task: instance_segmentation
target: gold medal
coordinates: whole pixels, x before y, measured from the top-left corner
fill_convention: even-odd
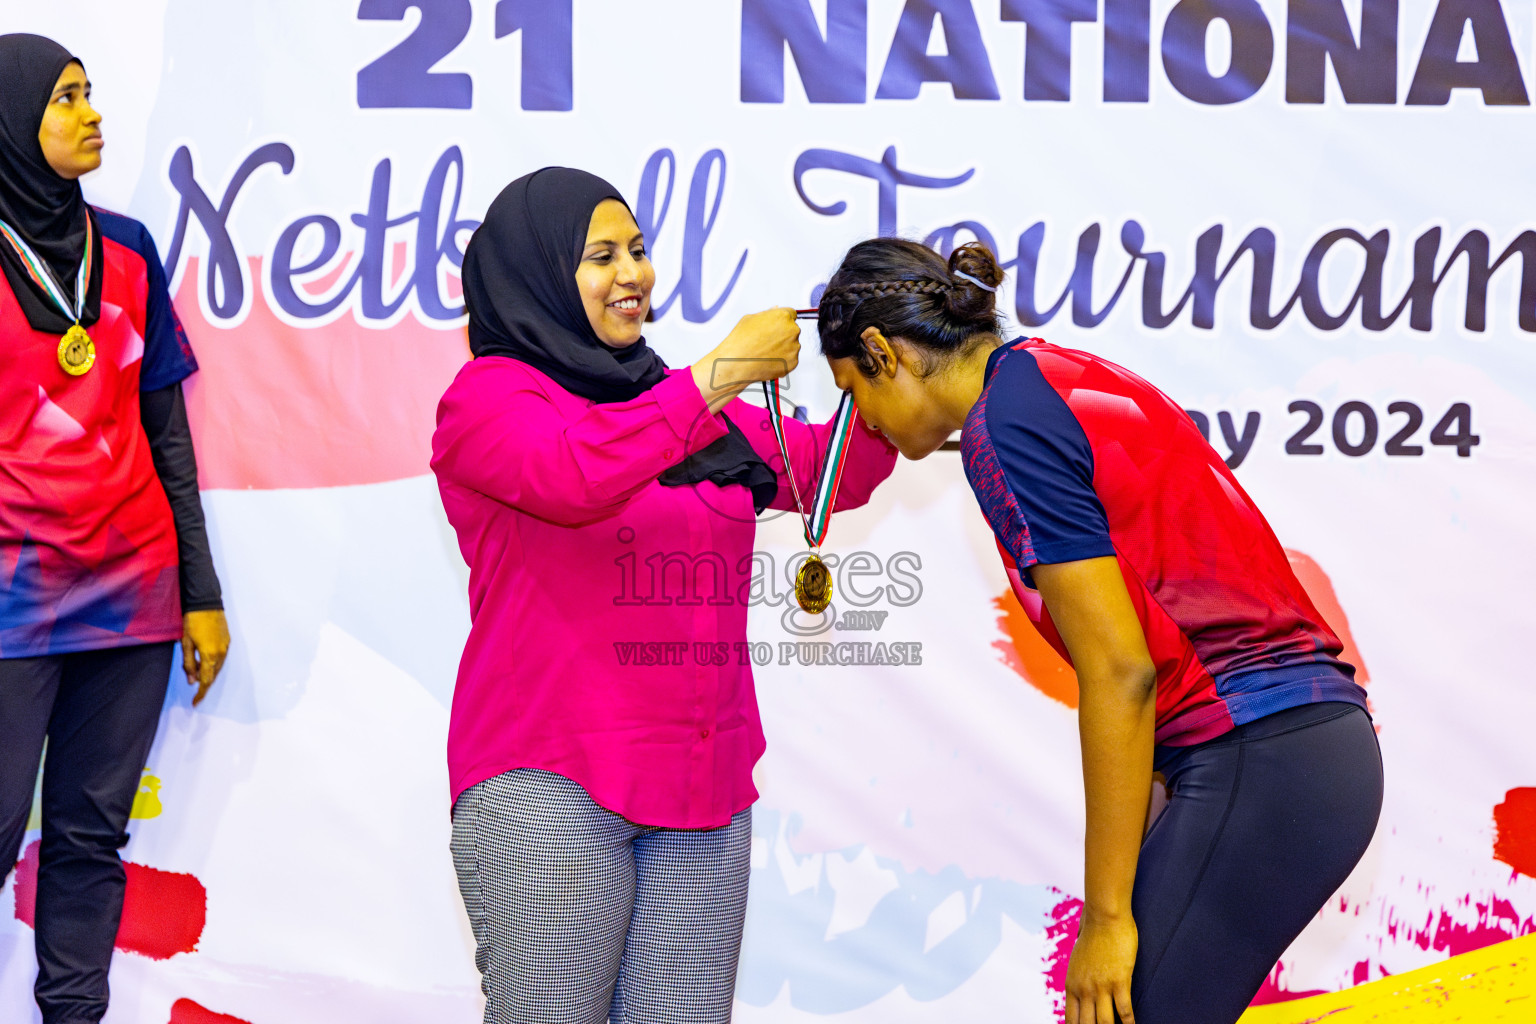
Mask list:
[[[93,342],[86,331],[77,323],[69,328],[60,340],[57,353],[60,366],[70,376],[81,376],[91,370],[97,357]]]
[[[824,562],[816,554],[811,554],[797,572],[795,583],[795,596],[798,604],[805,611],[812,614],[820,614],[828,607],[832,596],[832,576]]]

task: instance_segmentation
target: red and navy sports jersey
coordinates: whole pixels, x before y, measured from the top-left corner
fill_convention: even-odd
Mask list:
[[[181,634],[178,553],[174,521],[140,421],[139,391],[170,387],[195,371],[196,363],[170,299],[163,269],[149,233],[135,220],[94,209],[102,240],[103,269],[100,320],[88,329],[97,353],[91,370],[78,378],[65,373],[58,361],[59,336],[32,330],[3,277],[0,281],[0,658],[29,657],[177,639]]]
[[[988,360],[985,386],[962,431],[962,453],[967,477],[996,536],[1014,590],[1039,633],[1065,658],[1071,659],[1029,577],[1029,567],[1112,555],[1117,558],[1157,672],[1156,743],[1175,746],[1199,743],[1274,712],[1313,702],[1340,701],[1365,706],[1365,693],[1353,680],[1354,668],[1340,659],[1341,642],[1321,617],[1291,569],[1283,549],[1262,514],[1180,406],[1137,375],[1095,356],[1032,339],[1003,345]]]

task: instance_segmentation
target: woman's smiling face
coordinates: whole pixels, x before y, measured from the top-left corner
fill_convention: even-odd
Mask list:
[[[619,349],[632,345],[640,339],[655,281],[655,270],[647,256],[643,237],[629,209],[617,199],[605,199],[594,209],[575,278],[589,322],[600,340],[609,347]]]

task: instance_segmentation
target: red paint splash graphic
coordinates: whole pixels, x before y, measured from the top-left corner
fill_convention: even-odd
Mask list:
[[[1053,890],[1065,897],[1052,908],[1045,932],[1047,940],[1050,944],[1050,951],[1045,959],[1047,989],[1052,995],[1054,1015],[1059,1019],[1065,1011],[1065,983],[1071,952],[1078,936],[1083,906],[1081,899]]]
[[[1515,871],[1536,878],[1536,788],[1523,787],[1509,790],[1505,795],[1505,800],[1493,809],[1496,832],[1493,853],[1495,859],[1512,867]]]
[[[182,998],[176,1001],[171,1008],[171,1014],[168,1024],[251,1024],[248,1021],[229,1015],[214,1012],[189,999]]]
[[[116,949],[163,961],[177,954],[195,952],[206,922],[206,890],[200,881],[190,874],[173,873],[126,862],[127,879],[122,918],[115,944]],[[34,928],[40,841],[35,841],[27,847],[23,858],[16,866],[15,917],[30,927]]]

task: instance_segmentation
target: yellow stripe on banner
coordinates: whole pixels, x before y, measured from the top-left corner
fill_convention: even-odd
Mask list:
[[[1443,962],[1334,993],[1251,1008],[1241,1017],[1239,1024],[1361,1024],[1378,1021],[1396,1024],[1454,1024],[1488,1024],[1536,1021],[1536,934],[1456,956]]]

